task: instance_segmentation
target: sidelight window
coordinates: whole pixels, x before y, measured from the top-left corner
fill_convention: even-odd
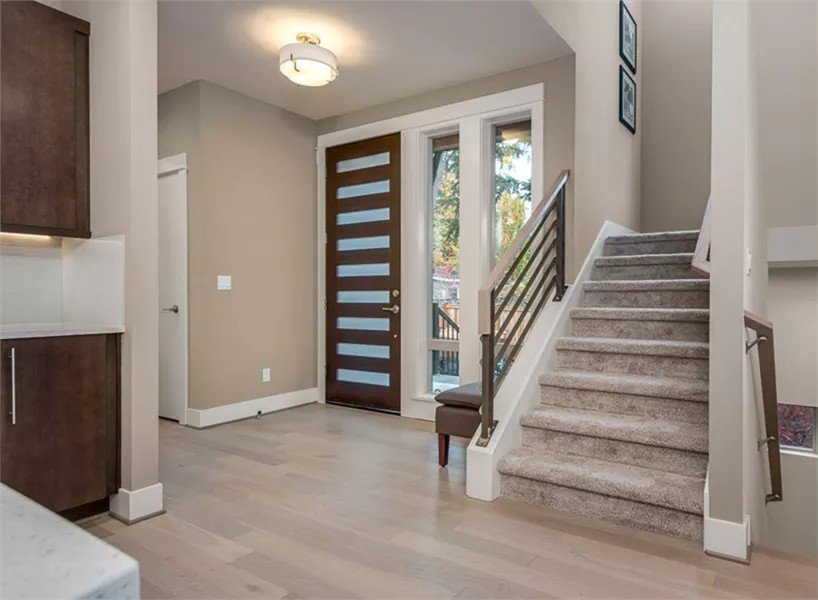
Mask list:
[[[532,122],[530,118],[505,124],[497,124],[492,127],[493,153],[493,213],[492,266],[496,263],[531,215],[532,206],[531,195],[532,171]]]
[[[430,193],[431,237],[431,313],[430,334],[431,387],[434,394],[459,386],[460,277],[460,154],[459,135],[453,134],[433,139],[431,143],[431,189]]]

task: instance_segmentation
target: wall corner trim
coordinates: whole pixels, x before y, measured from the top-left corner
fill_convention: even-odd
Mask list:
[[[113,517],[129,525],[148,518],[164,513],[163,502],[163,486],[161,482],[152,485],[134,490],[127,490],[120,488],[118,492],[111,497],[109,511]]]
[[[259,412],[265,414],[307,404],[319,402],[319,389],[316,387],[263,397],[241,402],[234,403],[203,410],[188,408],[186,412],[187,426],[199,429],[256,416]]]

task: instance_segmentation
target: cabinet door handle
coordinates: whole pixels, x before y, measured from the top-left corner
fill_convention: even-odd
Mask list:
[[[12,418],[12,425],[16,425],[16,355],[15,348],[11,348],[10,352],[11,368],[11,409],[10,414]]]

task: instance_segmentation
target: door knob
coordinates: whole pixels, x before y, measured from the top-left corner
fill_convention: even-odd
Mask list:
[[[178,313],[179,309],[178,305],[174,305],[171,307],[161,308],[162,313],[163,312],[169,312]]]
[[[387,312],[391,312],[391,313],[396,315],[400,312],[400,308],[398,305],[394,305],[390,307],[383,307],[382,310]]]

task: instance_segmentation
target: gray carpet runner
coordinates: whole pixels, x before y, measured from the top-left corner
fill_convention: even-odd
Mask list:
[[[503,495],[564,511],[685,538],[701,539],[703,491],[708,459],[708,368],[709,282],[692,271],[690,263],[698,234],[697,230],[608,237],[603,256],[595,260],[593,280],[584,283],[581,307],[571,310],[571,336],[556,341],[556,370],[541,375],[542,405],[522,416],[523,446],[501,458],[498,468],[503,478]]]

